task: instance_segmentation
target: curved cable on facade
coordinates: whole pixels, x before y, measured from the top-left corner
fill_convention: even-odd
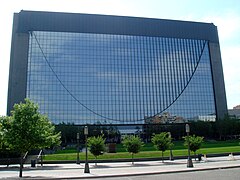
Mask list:
[[[190,77],[188,81],[185,85],[184,87],[175,99],[165,108],[153,116],[152,117],[159,115],[165,111],[173,105],[179,98],[183,93],[188,86],[196,71],[202,56],[206,45],[207,43],[207,41],[205,41],[202,50],[201,48],[201,52],[200,54],[196,65],[191,76]]]
[[[77,102],[83,107],[90,112],[104,119],[111,121],[124,123],[129,122],[138,122],[146,120],[145,118],[141,119],[131,120],[121,120],[108,117],[96,112],[85,105],[72,93],[70,91],[64,84],[61,80],[57,74],[54,70],[47,58],[34,32],[30,32],[31,35],[33,35],[44,59],[52,72],[58,81],[61,85],[73,99]],[[202,56],[206,45],[207,43],[207,41],[205,41],[202,49],[201,50],[197,63],[192,73],[184,87],[175,99],[166,107],[159,112],[149,118],[159,115],[165,111],[173,105],[179,98],[183,93],[188,86],[194,75],[197,69]]]
[[[82,106],[92,113],[103,118],[108,120],[112,120],[113,121],[114,119],[109,118],[98,113],[89,108],[78,100],[68,89],[61,80],[57,74],[52,67],[47,58],[41,47],[41,46],[34,32],[32,32],[33,35],[35,39],[42,54],[46,62],[53,73],[59,82],[62,86],[75,101],[76,101]]]

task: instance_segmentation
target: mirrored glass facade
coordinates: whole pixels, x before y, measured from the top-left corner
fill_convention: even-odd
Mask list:
[[[54,32],[42,31],[31,31],[29,34],[29,42],[27,74],[27,91],[26,96],[39,104],[41,112],[48,115],[51,120],[57,124],[61,122],[79,124],[93,124],[99,122],[103,124],[135,124],[144,123],[147,118],[156,116],[168,113],[172,116],[189,120],[201,116],[215,116],[216,114],[211,65],[210,61],[209,42],[208,40],[163,37],[151,36],[87,33]]]
[[[217,28],[213,23],[208,23],[134,17],[105,15],[72,13],[35,11],[22,11],[14,14],[13,22],[8,94],[7,115],[11,115],[11,111],[15,103],[23,102],[25,98],[29,98],[39,105],[41,113],[47,114],[52,122],[56,124],[63,123],[72,123],[81,125],[92,124],[114,124],[132,127],[148,123],[180,123],[192,120],[213,121],[224,118],[227,113],[227,105],[220,49]]]

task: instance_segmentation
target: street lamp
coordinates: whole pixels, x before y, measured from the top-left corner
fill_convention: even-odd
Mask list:
[[[185,128],[186,130],[187,135],[187,139],[188,143],[187,141],[188,145],[188,154],[187,167],[193,167],[193,163],[190,155],[190,145],[189,138],[190,128],[189,124],[186,124]]]
[[[170,158],[169,158],[172,162],[174,160],[172,150],[172,144],[170,147]],[[169,132],[169,137],[171,140],[171,132]]]
[[[76,164],[80,164],[79,149],[80,151],[79,142],[80,136],[78,132],[77,135],[77,159]]]
[[[90,173],[90,171],[88,161],[88,156],[87,151],[88,153],[87,146],[87,142],[88,130],[88,126],[85,126],[84,128],[85,142],[85,147],[86,153],[85,164],[84,173]]]

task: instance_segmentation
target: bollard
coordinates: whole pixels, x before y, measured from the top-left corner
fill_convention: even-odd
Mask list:
[[[203,159],[204,162],[207,162],[208,161],[207,158],[206,154],[204,154]]]
[[[36,160],[31,160],[31,167],[36,167]]]
[[[202,154],[198,154],[198,161],[200,162],[202,159]]]
[[[232,153],[230,153],[229,156],[229,160],[234,161],[235,159]]]

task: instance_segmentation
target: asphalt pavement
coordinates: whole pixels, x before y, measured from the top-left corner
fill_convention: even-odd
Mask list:
[[[90,173],[84,173],[85,165],[84,163],[78,164],[44,164],[42,168],[40,164],[37,164],[35,168],[28,164],[24,165],[23,176],[24,177],[20,179],[73,179],[107,177],[122,177],[127,176],[146,175],[161,174],[181,172],[185,172],[200,171],[222,169],[240,167],[240,156],[229,156],[205,158],[200,162],[193,159],[193,167],[187,167],[187,160],[185,159],[173,160],[175,161],[165,160],[164,162],[160,161],[150,161],[136,162],[133,164],[130,162],[106,163],[98,163],[96,166],[95,163],[89,163]],[[0,165],[0,179],[18,179],[19,171],[19,165],[11,165],[8,167]]]

